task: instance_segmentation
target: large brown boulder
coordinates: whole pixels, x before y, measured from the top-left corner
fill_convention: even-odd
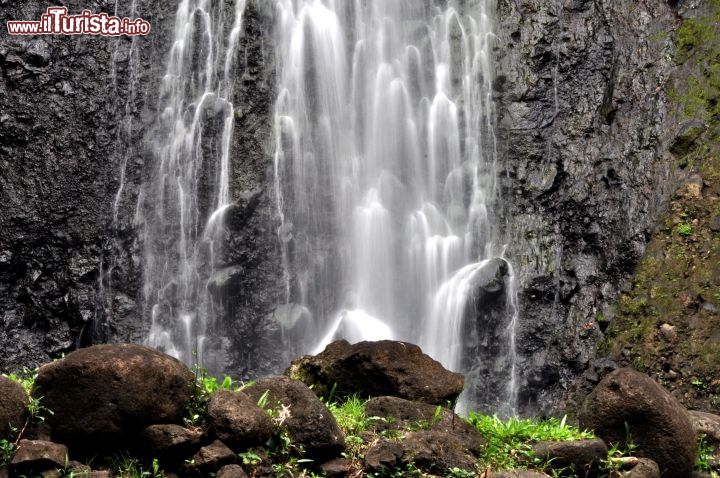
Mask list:
[[[36,476],[48,470],[55,470],[64,466],[68,457],[68,449],[63,445],[45,441],[25,440],[20,440],[10,462],[10,469],[13,476]]]
[[[689,478],[692,474],[695,457],[695,433],[686,410],[673,396],[646,375],[624,367],[615,371],[606,376],[586,399],[579,416],[580,427],[594,430],[597,436],[612,444],[617,444],[623,447],[630,442],[637,446],[634,454],[654,460],[659,466],[662,476],[671,476],[675,478]]]
[[[273,409],[278,417],[282,416],[282,426],[286,427],[292,443],[302,447],[308,457],[317,461],[338,457],[344,449],[344,437],[334,417],[327,408],[304,383],[282,376],[260,378],[252,386],[245,388],[244,392],[257,403],[261,397],[266,396],[266,406]]]
[[[235,392],[227,390],[220,390],[213,395],[208,406],[208,420],[211,427],[216,436],[236,452],[243,452],[251,447],[264,444],[274,433],[274,424],[265,411],[258,407],[256,402],[243,392]]]
[[[29,397],[21,385],[0,374],[0,439],[6,439],[13,441],[25,423],[28,416],[28,409]]]
[[[394,441],[382,439],[370,447],[365,454],[364,467],[366,471],[390,475],[395,471],[402,470],[411,464],[424,472],[436,475],[444,475],[454,468],[461,469],[468,472],[474,469],[477,460],[474,456],[464,452],[462,444],[451,434],[435,431],[407,432],[401,441]]]
[[[46,418],[51,428],[53,439],[72,446],[79,445],[90,451],[101,448],[112,448],[135,436],[150,425],[181,423],[187,403],[193,392],[193,373],[177,359],[145,346],[124,344],[120,345],[99,345],[75,351],[64,358],[41,367],[35,382],[34,395],[43,397],[42,404],[54,413]]]
[[[570,476],[593,477],[597,476],[603,463],[607,459],[608,451],[607,447],[603,441],[599,439],[589,440],[549,441],[542,441],[533,445],[533,457],[542,459],[548,462],[550,467],[557,470],[560,476]]]
[[[445,405],[454,402],[463,389],[464,377],[460,374],[448,371],[441,364],[422,352],[421,348],[409,343],[393,341],[363,342],[352,345],[346,341],[340,340],[332,343],[321,353],[315,356],[304,356],[295,360],[284,374],[300,380],[313,387],[318,395],[328,395],[335,385],[337,396],[348,396],[354,394],[364,397],[393,396],[436,405]]]
[[[387,419],[375,423],[376,431],[381,432],[388,429],[399,430],[413,429],[418,430],[429,430],[451,434],[462,444],[462,449],[477,456],[485,440],[474,426],[448,409],[420,402],[415,402],[395,397],[376,397],[371,399],[366,403],[365,410],[366,415],[372,417],[379,417]]]

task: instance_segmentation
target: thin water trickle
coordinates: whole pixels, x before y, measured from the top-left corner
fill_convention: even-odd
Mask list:
[[[343,2],[312,0],[279,0],[277,25],[278,93],[275,109],[275,188],[280,226],[278,230],[286,281],[286,300],[308,311],[312,323],[301,337],[300,352],[314,352],[338,337],[354,341],[392,338],[416,342],[447,367],[464,372],[472,366],[465,335],[468,329],[485,327],[468,313],[469,305],[493,258],[503,255],[493,212],[497,206],[496,169],[495,106],[492,99],[495,0],[472,2],[474,6],[458,7],[455,2],[442,9],[429,0],[378,0]],[[518,319],[512,267],[507,267],[502,305],[504,319],[498,325],[502,352],[493,358],[508,377],[498,391],[514,411],[517,394],[515,335]]]
[[[153,142],[155,169],[151,180],[142,185],[135,222],[142,227],[145,252],[144,286],[143,293],[145,315],[150,323],[148,343],[191,364],[200,363],[210,366],[222,361],[222,341],[215,324],[215,305],[208,292],[207,281],[215,271],[223,232],[223,214],[231,203],[229,182],[230,168],[230,147],[234,121],[233,99],[237,51],[242,30],[245,0],[235,0],[231,11],[209,0],[181,0],[177,10],[173,42],[159,96],[159,119]],[[211,356],[206,343],[211,332],[215,341]]]

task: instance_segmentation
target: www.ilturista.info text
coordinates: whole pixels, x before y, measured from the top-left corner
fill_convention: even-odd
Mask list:
[[[131,35],[147,35],[151,28],[150,23],[140,18],[134,19],[112,17],[105,13],[94,14],[89,10],[84,10],[80,15],[67,15],[67,7],[50,7],[42,16],[40,21],[7,21],[8,32],[13,35],[61,34],[70,35],[83,34],[108,36]]]

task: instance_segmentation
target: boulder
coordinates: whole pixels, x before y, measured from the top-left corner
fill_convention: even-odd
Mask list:
[[[286,429],[293,443],[303,447],[308,458],[318,461],[338,457],[344,448],[344,437],[335,419],[328,409],[304,383],[282,376],[260,378],[251,386],[243,390],[257,403],[267,392],[267,406],[285,414],[282,424]]]
[[[157,458],[163,463],[182,463],[182,461],[196,452],[202,444],[204,433],[198,429],[190,429],[174,424],[161,424],[159,425],[152,425],[148,427],[142,432],[141,437],[147,456],[153,458]]]
[[[646,458],[641,458],[638,462],[625,476],[628,478],[660,478],[660,470],[656,462],[650,459]]]
[[[476,458],[463,450],[461,442],[453,434],[431,430],[418,432],[408,433],[402,442],[405,460],[412,461],[416,467],[427,473],[444,476],[453,468],[457,468],[467,471],[474,470]]]
[[[632,441],[637,447],[634,453],[640,457],[650,458],[656,461],[663,476],[671,476],[675,478],[686,478],[691,476],[695,459],[695,433],[687,413],[683,406],[669,393],[647,376],[628,368],[622,368],[611,373],[603,379],[587,398],[579,414],[580,427],[594,430],[597,436],[609,443],[624,447]]]
[[[28,408],[29,398],[23,387],[18,383],[4,376],[0,376],[0,439],[6,439],[13,441],[25,423],[28,417]]]
[[[382,439],[373,445],[366,451],[364,461],[365,470],[370,472],[381,473],[386,470],[393,469],[400,465],[404,453],[404,449],[401,442]]]
[[[567,475],[588,477],[597,475],[603,461],[607,459],[608,449],[601,439],[589,440],[551,441],[539,442],[533,446],[533,456],[547,461],[553,469],[562,470],[561,475]]]
[[[216,472],[227,465],[235,464],[237,460],[237,455],[220,440],[216,440],[210,444],[201,448],[192,458],[189,462],[184,465],[181,470],[185,476],[199,476],[203,477]]]
[[[68,450],[66,446],[52,442],[35,440],[20,440],[18,446],[11,459],[10,464],[10,471],[12,476],[35,476],[45,471],[63,468],[66,462],[68,455]]]
[[[323,476],[330,478],[343,478],[349,476],[352,468],[352,462],[346,458],[341,457],[333,459],[320,465],[320,470]]]
[[[378,432],[388,429],[401,430],[410,429],[438,431],[451,434],[462,444],[462,449],[478,456],[481,446],[485,441],[476,428],[447,408],[443,408],[425,403],[411,401],[395,397],[376,397],[371,399],[366,403],[365,412],[368,417],[381,417],[387,420],[376,421],[375,428]]]
[[[705,435],[705,442],[714,446],[720,445],[720,416],[709,413],[697,411],[689,411],[689,416],[696,435]]]
[[[213,395],[208,406],[208,419],[211,429],[216,436],[236,452],[242,452],[253,446],[262,445],[273,435],[275,429],[272,421],[264,410],[257,406],[257,401],[252,400],[249,396],[242,392],[235,392],[227,390],[221,390]]]
[[[407,465],[411,464],[424,472],[436,475],[446,475],[452,467],[470,471],[474,470],[476,459],[471,455],[463,451],[463,447],[457,438],[448,433],[432,431],[408,432],[401,441],[381,440],[369,448],[365,454],[365,467],[366,471],[378,473],[385,473],[391,470],[405,469]]]
[[[186,405],[193,393],[193,373],[177,359],[150,348],[138,345],[123,344],[119,345],[99,345],[75,351],[64,358],[41,367],[35,382],[34,395],[43,397],[43,405],[54,412],[45,419],[51,427],[53,439],[75,447],[74,452],[83,449],[89,453],[95,450],[115,448],[153,424],[181,423]]]
[[[230,465],[226,465],[221,468],[220,469],[217,474],[217,478],[248,478],[247,475],[241,466],[236,464],[232,464]]]
[[[438,405],[445,405],[449,402],[453,404],[463,389],[464,379],[462,375],[448,371],[441,364],[422,352],[418,346],[408,343],[394,341],[362,342],[352,345],[346,341],[341,340],[332,343],[321,353],[315,356],[306,356],[295,359],[285,374],[298,379],[310,386],[320,395],[328,395],[335,385],[337,396],[347,396],[356,394],[362,397],[393,396]]]

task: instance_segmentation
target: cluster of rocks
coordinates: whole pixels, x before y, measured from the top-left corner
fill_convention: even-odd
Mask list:
[[[156,458],[167,475],[190,477],[216,475],[222,478],[274,476],[300,474],[299,467],[278,468],[279,461],[302,458],[308,468],[329,477],[360,476],[365,472],[381,474],[411,466],[433,476],[475,471],[485,440],[473,426],[443,406],[456,400],[463,387],[463,376],[448,371],[411,344],[388,341],[352,345],[342,341],[330,345],[323,354],[297,359],[284,376],[263,377],[240,391],[219,390],[208,399],[203,426],[190,426],[184,423],[189,405],[198,404],[195,376],[184,364],[160,352],[139,345],[101,345],[79,350],[40,369],[32,392],[51,413],[41,425],[27,426],[29,397],[18,383],[0,377],[0,437],[11,441],[20,429],[24,432],[2,476],[59,476],[70,473],[96,478],[110,476],[102,459],[124,450],[149,462]],[[569,442],[545,442],[534,444],[534,456],[548,460],[553,470],[573,470],[571,476],[597,476],[608,454],[607,444],[623,446],[630,440],[636,445],[637,459],[628,461],[630,477],[691,477],[695,455],[695,434],[699,430],[720,440],[720,417],[708,414],[690,415],[672,397],[648,377],[623,368],[606,377],[588,399],[580,415],[581,426],[595,430],[600,439]],[[365,404],[367,416],[378,417],[371,431],[358,431],[358,437],[347,441],[332,413],[307,384],[300,377],[315,388],[342,396],[373,397]],[[486,472],[485,476],[504,477],[546,476],[527,471]],[[363,453],[352,453],[360,439]]]

